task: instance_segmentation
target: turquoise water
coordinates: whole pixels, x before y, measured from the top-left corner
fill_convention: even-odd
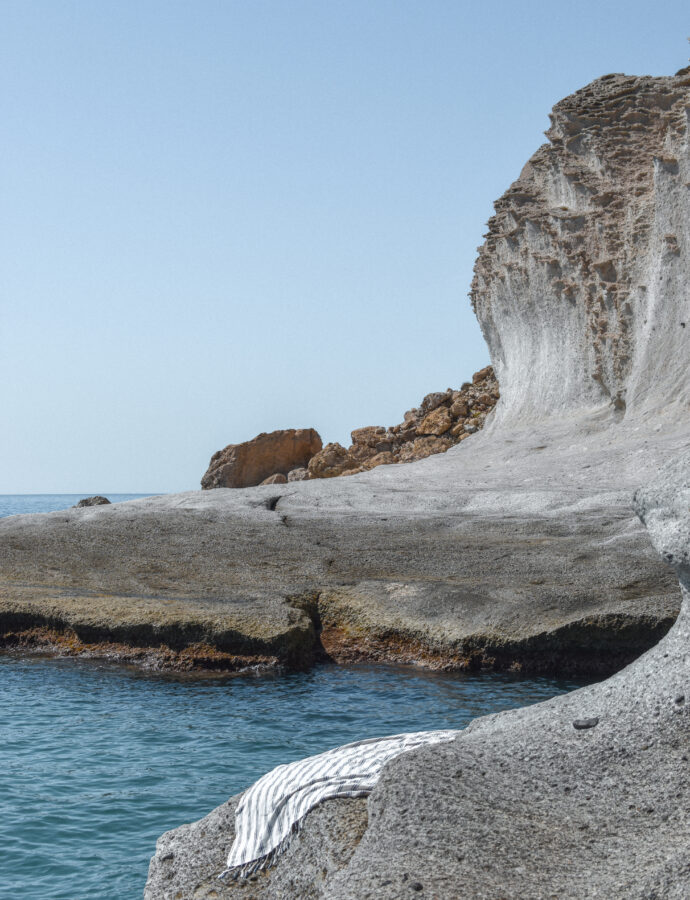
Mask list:
[[[146,676],[113,666],[84,661],[22,658],[0,653],[0,845],[3,849],[0,871],[0,896],[56,900],[128,900],[141,896],[156,838],[165,830],[199,818],[275,766],[363,737],[433,728],[461,728],[474,716],[539,701],[579,685],[574,682],[547,678],[519,679],[504,675],[443,676],[403,668],[322,666],[310,672],[278,676],[240,676],[223,680],[192,680]]]
[[[81,499],[92,495],[85,493],[79,494],[30,494],[0,495],[0,518],[11,515],[29,513],[42,513],[66,509],[75,505]],[[102,494],[112,502],[116,502],[150,496],[146,494]]]
[[[551,678],[519,678],[504,674],[442,675],[409,668],[321,666],[307,673],[197,678],[150,675],[114,665],[92,661],[21,656],[0,652],[0,898],[20,897],[35,900],[126,900],[141,896],[156,839],[163,831],[199,818],[275,766],[360,738],[433,728],[461,728],[476,716],[546,699],[584,683]],[[0,498],[0,510],[26,511],[16,499]],[[60,509],[72,505],[81,495],[62,497]]]

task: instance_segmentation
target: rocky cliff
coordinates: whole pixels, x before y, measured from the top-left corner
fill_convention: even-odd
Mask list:
[[[332,801],[308,815],[304,829],[277,864],[255,881],[223,886],[214,878],[233,839],[234,798],[199,822],[162,836],[152,863],[145,898],[183,897],[322,898],[332,900],[426,896],[442,898],[606,897],[619,900],[687,897],[690,889],[687,759],[690,745],[688,583],[690,470],[689,150],[690,71],[669,78],[604,77],[556,105],[548,138],[498,204],[476,266],[472,297],[501,386],[501,401],[483,434],[437,458],[326,482],[311,482],[272,498],[287,526],[330,546],[329,567],[340,571],[338,583],[323,580],[314,604],[323,644],[350,659],[367,652],[381,659],[478,654],[481,664],[536,652],[540,657],[609,659],[629,628],[659,638],[662,610],[681,603],[677,579],[651,557],[650,539],[629,512],[633,486],[650,482],[634,501],[658,551],[680,579],[684,611],[662,643],[607,681],[538,706],[477,720],[450,745],[416,751],[390,763],[368,801]],[[354,549],[350,527],[367,532],[355,554],[359,577],[343,578],[342,563]],[[662,463],[680,453],[679,459],[654,480]]]
[[[690,340],[690,262],[688,124],[690,67],[669,78],[605,76],[558,103],[552,111],[547,143],[532,156],[518,179],[497,203],[476,263],[471,296],[503,393],[494,427],[580,412],[633,419],[687,417],[690,404],[690,370],[688,363]]]

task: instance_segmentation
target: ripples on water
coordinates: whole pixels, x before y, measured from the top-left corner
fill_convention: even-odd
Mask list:
[[[3,848],[0,875],[0,896],[49,900],[128,900],[141,896],[156,838],[165,830],[199,818],[275,766],[360,738],[433,728],[460,728],[477,715],[532,703],[580,685],[575,682],[546,678],[520,679],[504,675],[439,675],[401,668],[322,666],[308,673],[198,680],[152,677],[93,662],[19,657],[0,653],[0,844]]]
[[[410,668],[321,666],[307,673],[196,679],[147,675],[116,666],[80,660],[23,657],[0,654],[0,897],[34,900],[132,900],[141,896],[156,839],[163,831],[199,818],[275,766],[355,740],[405,731],[462,727],[476,716],[543,700],[582,683],[543,677],[526,679],[504,675],[440,675]],[[0,496],[0,516],[23,512],[43,512],[72,506],[82,495]],[[109,495],[112,501],[136,495]]]

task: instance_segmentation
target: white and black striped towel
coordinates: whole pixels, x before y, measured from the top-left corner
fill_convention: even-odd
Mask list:
[[[404,734],[355,742],[290,764],[278,766],[260,779],[242,795],[235,813],[235,839],[227,859],[227,868],[219,878],[244,878],[268,866],[286,849],[292,835],[298,831],[307,813],[322,801],[335,798],[354,798],[368,795],[376,784],[385,763],[403,753],[418,747],[452,740],[459,732],[448,730]]]

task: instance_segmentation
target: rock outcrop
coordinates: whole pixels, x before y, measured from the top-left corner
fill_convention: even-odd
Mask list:
[[[208,469],[201,481],[202,489],[225,487],[238,488],[257,485],[274,475],[287,476],[291,470],[306,466],[310,459],[321,450],[322,442],[318,433],[313,429],[287,429],[261,434],[247,442],[229,445],[212,456]]]
[[[553,109],[547,143],[532,156],[518,179],[500,199],[476,263],[471,295],[504,396],[497,413],[502,426],[584,412],[643,420],[663,414],[686,418],[690,404],[689,346],[690,342],[690,230],[688,226],[688,188],[690,173],[687,145],[690,67],[669,78],[605,76],[558,103]]]
[[[658,645],[607,681],[533,707],[478,719],[451,744],[416,751],[389,764],[366,805],[367,825],[336,801],[308,816],[304,830],[274,868],[255,883],[218,887],[210,868],[187,861],[229,848],[234,834],[212,836],[216,821],[233,810],[235,800],[206,817],[179,860],[169,857],[164,882],[161,851],[153,859],[146,900],[157,900],[178,884],[195,897],[306,897],[342,900],[419,896],[493,898],[684,898],[690,894],[690,788],[686,773],[690,744],[690,403],[690,240],[688,120],[690,69],[669,78],[604,77],[556,105],[548,138],[497,206],[476,266],[472,297],[502,390],[493,419],[475,440],[421,462],[302,486],[299,500],[287,491],[277,502],[288,530],[320,522],[319,548],[327,544],[331,569],[343,562],[346,526],[361,527],[365,509],[379,521],[360,543],[358,584],[322,588],[317,602],[323,643],[359,659],[364,647],[383,658],[403,658],[414,644],[418,659],[451,634],[466,655],[471,645],[500,657],[516,633],[542,656],[570,655],[580,633],[580,650],[602,660],[612,651],[605,637],[651,626],[659,612],[684,598],[681,616]],[[649,538],[627,514],[630,487],[644,483],[635,506],[662,558],[676,569],[672,587],[658,562],[644,573],[636,567],[651,565]],[[423,561],[443,545],[448,581]],[[395,529],[398,523],[415,537],[418,553],[402,573],[412,548]],[[377,555],[385,542],[391,553],[389,567]],[[485,544],[475,555],[472,538],[478,534]],[[175,832],[161,838],[161,850],[174,842]],[[339,518],[337,537],[324,524]],[[657,478],[660,464],[680,457]],[[428,440],[442,440],[448,432],[437,430]]]
[[[204,900],[240,897],[291,900],[295,895],[332,900],[425,896],[449,900],[458,897],[517,900],[528,897],[605,898],[612,900],[682,899],[690,895],[690,782],[687,777],[690,729],[690,455],[686,454],[636,495],[636,506],[659,553],[676,571],[684,598],[681,618],[658,646],[610,680],[532,707],[478,718],[451,743],[416,750],[389,763],[368,801],[331,801],[313,811],[283,857],[267,873],[248,882],[225,885],[215,877],[233,840],[236,796],[191,827],[187,825],[160,837],[151,865],[144,900],[161,900],[175,894]]]
[[[309,462],[309,477],[314,478],[357,474],[379,466],[411,462],[436,454],[445,452],[481,429],[500,396],[498,385],[491,365],[474,374],[472,383],[465,383],[458,391],[449,388],[445,391],[432,393],[424,397],[419,407],[406,412],[402,423],[390,427],[372,426],[358,428],[351,432],[352,444],[347,449],[338,444],[329,444]]]

